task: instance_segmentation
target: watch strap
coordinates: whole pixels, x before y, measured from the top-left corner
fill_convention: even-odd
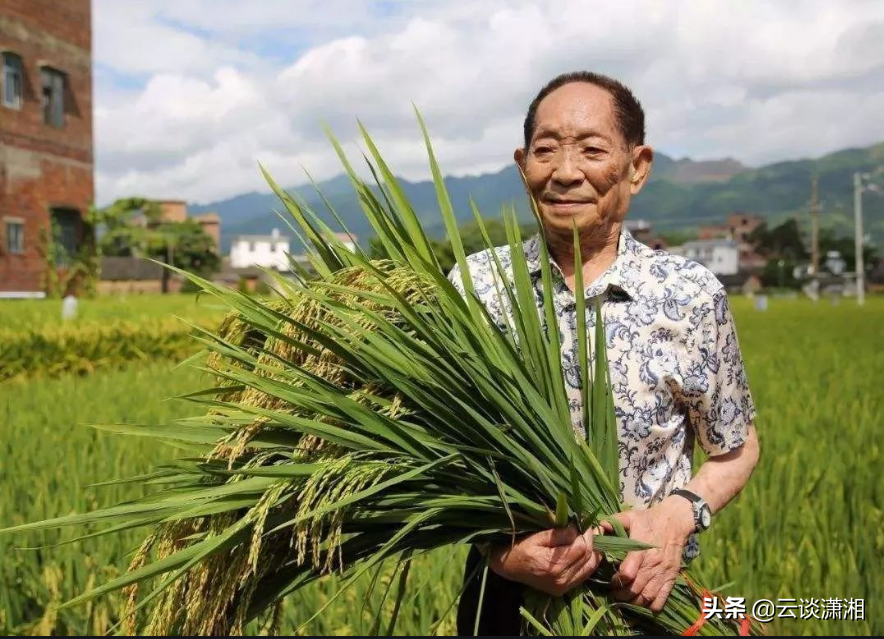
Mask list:
[[[671,494],[678,495],[686,499],[691,502],[695,528],[695,532],[700,532],[707,529],[709,525],[704,525],[702,513],[705,508],[711,516],[711,511],[708,505],[702,497],[688,490],[679,488],[671,492]]]
[[[704,501],[702,497],[686,489],[678,488],[680,489],[673,490],[671,494],[682,496],[690,501],[694,504],[698,504]]]

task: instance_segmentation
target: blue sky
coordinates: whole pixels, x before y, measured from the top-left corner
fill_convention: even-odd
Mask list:
[[[884,59],[879,50],[884,34],[884,2],[797,0],[788,3],[625,0],[616,3],[585,0],[422,0],[363,2],[348,0],[93,0],[96,151],[99,202],[131,194],[206,202],[265,187],[256,167],[260,159],[284,185],[303,182],[303,166],[320,180],[338,173],[338,165],[321,133],[320,121],[328,121],[343,140],[355,140],[355,118],[364,121],[397,172],[412,179],[425,178],[428,172],[410,104],[417,103],[427,120],[444,170],[460,175],[498,170],[512,160],[525,107],[542,84],[560,72],[584,68],[611,74],[632,87],[648,111],[648,142],[667,154],[701,159],[731,157],[755,165],[884,141]]]

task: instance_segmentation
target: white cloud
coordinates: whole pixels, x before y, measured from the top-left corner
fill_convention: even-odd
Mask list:
[[[403,3],[390,9],[383,5],[343,3],[338,0],[252,3],[246,11],[231,0],[182,0],[139,3],[97,2],[95,24],[96,59],[110,73],[98,76],[96,119],[99,200],[133,193],[207,201],[265,187],[255,167],[256,159],[265,162],[284,185],[302,181],[301,163],[321,180],[339,171],[318,123],[325,119],[346,141],[355,138],[355,118],[362,118],[397,172],[415,180],[426,176],[425,160],[412,109],[414,101],[427,119],[443,169],[459,175],[494,170],[508,163],[520,137],[524,108],[543,83],[559,72],[584,68],[610,73],[632,86],[647,110],[649,141],[658,148],[703,158],[731,156],[752,164],[823,153],[847,146],[883,140],[884,58],[878,53],[884,30],[884,4],[858,1],[837,4],[806,0],[789,3],[733,2],[725,12],[720,3],[690,2],[671,4],[634,0],[620,3],[468,1]],[[118,79],[140,73],[145,83],[133,90]],[[301,33],[310,43],[304,47],[281,34]],[[272,51],[297,51],[282,62]],[[253,41],[264,32],[267,38],[256,51]]]
[[[264,0],[246,5],[242,0],[173,0],[155,3],[160,15],[181,24],[220,34],[231,35],[240,35],[272,29],[308,29],[335,30],[366,27],[373,19],[372,3],[347,0]]]
[[[250,64],[256,67],[260,61],[258,57],[178,28],[167,25],[157,19],[157,13],[151,9],[150,3],[99,0],[93,9],[94,47],[94,57],[97,64],[110,68],[120,74],[187,73],[212,73],[220,64]]]

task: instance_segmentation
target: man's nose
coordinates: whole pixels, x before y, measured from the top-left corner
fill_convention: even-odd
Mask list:
[[[553,169],[552,177],[553,181],[564,186],[569,186],[582,181],[585,177],[579,166],[578,158],[575,158],[573,153],[569,147],[563,147],[557,155],[555,165]]]

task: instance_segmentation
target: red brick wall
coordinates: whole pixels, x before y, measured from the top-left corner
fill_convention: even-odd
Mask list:
[[[220,219],[216,213],[212,212],[193,216],[193,219],[197,221],[205,232],[213,239],[216,253],[220,254]]]
[[[45,263],[40,242],[41,231],[48,232],[51,207],[73,208],[85,214],[94,199],[93,162],[91,43],[91,0],[0,0],[0,49],[13,52],[22,58],[24,73],[23,105],[19,111],[0,105],[0,291],[39,291]],[[46,64],[66,74],[65,99],[65,126],[59,129],[44,123],[40,64]],[[4,216],[25,219],[25,254],[7,255]]]
[[[164,222],[173,222],[178,223],[183,222],[188,218],[187,209],[187,205],[185,201],[171,200],[161,201],[159,203],[161,211],[161,220]]]
[[[698,239],[702,240],[722,238],[726,237],[730,234],[731,228],[726,225],[716,225],[714,226],[708,226],[700,227],[698,231]]]
[[[762,217],[745,213],[733,213],[728,216],[728,224],[734,229],[735,239],[742,241],[746,240],[749,234],[759,226],[764,223],[764,218]]]

